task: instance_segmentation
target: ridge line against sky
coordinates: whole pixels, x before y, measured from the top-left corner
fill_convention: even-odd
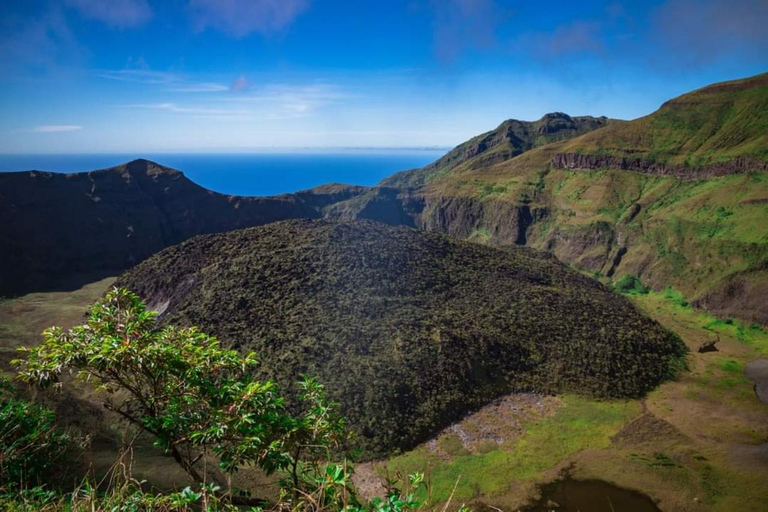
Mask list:
[[[629,119],[649,114],[667,99],[710,83],[768,72],[768,0],[685,0],[560,2],[557,6],[498,0],[396,0],[378,3],[324,0],[31,0],[0,5],[0,153],[226,150],[230,149],[376,147],[448,147],[493,128],[506,118],[534,120],[551,111]]]

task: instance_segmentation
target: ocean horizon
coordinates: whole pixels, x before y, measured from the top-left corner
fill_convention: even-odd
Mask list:
[[[220,193],[249,196],[265,196],[296,192],[329,183],[370,186],[397,172],[420,167],[432,162],[444,154],[446,149],[426,149],[306,150],[241,153],[83,153],[61,154],[0,154],[0,172],[9,172],[34,170],[65,173],[88,171],[112,167],[140,157],[183,172],[188,178],[201,186]]]

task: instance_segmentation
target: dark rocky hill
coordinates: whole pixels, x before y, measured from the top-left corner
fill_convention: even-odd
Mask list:
[[[163,248],[200,234],[225,231],[297,217],[315,218],[322,216],[322,209],[335,202],[353,197],[365,189],[358,187],[330,185],[294,194],[263,198],[230,196],[213,192],[195,184],[178,171],[144,160],[136,160],[114,168],[81,173],[65,174],[35,171],[0,174],[0,296],[4,296],[87,282],[96,278],[117,274]]]
[[[448,238],[443,235],[366,221],[292,220],[216,235],[199,236],[158,253],[124,274],[116,283],[137,292],[152,308],[162,312],[161,321],[197,327],[242,350],[255,350],[261,358],[263,375],[275,378],[284,390],[291,390],[300,373],[318,376],[361,437],[361,444],[375,455],[411,446],[472,409],[513,390],[568,391],[603,397],[638,397],[655,386],[670,373],[670,363],[685,351],[681,341],[635,309],[629,301],[541,252],[519,247],[499,249]]]

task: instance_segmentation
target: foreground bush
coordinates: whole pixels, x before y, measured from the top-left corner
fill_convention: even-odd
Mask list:
[[[46,482],[52,469],[65,453],[72,441],[69,435],[55,427],[52,411],[19,398],[8,379],[0,378],[0,489],[13,489],[37,485]]]
[[[113,288],[104,299],[92,307],[87,323],[67,331],[57,328],[47,329],[41,346],[25,350],[26,358],[18,361],[20,380],[45,388],[61,382],[61,375],[71,371],[106,394],[105,407],[156,439],[156,444],[168,452],[198,485],[176,493],[148,494],[130,477],[99,492],[87,481],[73,492],[62,495],[39,487],[14,489],[9,487],[0,488],[0,505],[3,509],[18,510],[235,510],[244,505],[264,509],[323,511],[399,511],[422,507],[412,491],[423,485],[423,475],[412,475],[400,486],[392,485],[387,498],[366,502],[358,497],[350,479],[353,471],[349,463],[333,463],[347,436],[344,421],[337,413],[337,405],[327,400],[323,386],[312,378],[303,378],[299,385],[300,412],[289,412],[273,381],[255,379],[253,369],[259,364],[254,354],[241,355],[236,351],[222,348],[217,340],[192,328],[158,327],[153,313],[130,291]],[[268,474],[278,472],[281,476],[281,496],[278,504],[222,491],[216,476],[200,469],[201,461],[216,457],[223,472],[231,473],[246,465],[258,466]],[[21,464],[33,465],[38,473],[46,469],[33,455],[53,446],[51,434],[28,439],[31,449],[20,454]],[[43,429],[52,423],[51,415],[29,406],[16,416]]]

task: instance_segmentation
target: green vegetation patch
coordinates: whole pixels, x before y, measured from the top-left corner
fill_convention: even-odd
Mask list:
[[[649,288],[644,285],[639,277],[632,275],[625,275],[616,282],[614,286],[617,291],[630,294],[646,294],[649,292]]]
[[[480,454],[458,456],[447,463],[426,446],[392,459],[388,464],[389,471],[393,473],[397,471],[411,472],[419,468],[429,468],[434,502],[441,502],[447,499],[458,479],[455,497],[460,500],[469,500],[481,494],[486,497],[507,493],[511,481],[538,481],[544,473],[581,450],[606,448],[611,444],[610,439],[626,422],[640,411],[640,403],[620,401],[597,401],[571,395],[562,396],[563,404],[552,417],[524,424],[525,433],[515,440],[504,445],[499,449]]]

